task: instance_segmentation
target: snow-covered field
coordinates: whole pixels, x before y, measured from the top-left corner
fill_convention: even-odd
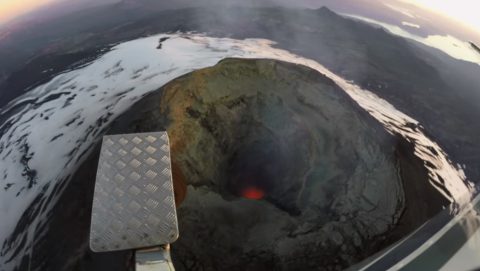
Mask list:
[[[13,101],[0,111],[0,115],[7,119],[0,127],[0,230],[0,270],[13,270],[23,255],[31,253],[29,246],[42,234],[35,230],[46,222],[47,214],[67,184],[70,176],[88,155],[95,143],[99,141],[109,123],[141,98],[179,76],[194,70],[215,65],[219,61],[227,57],[250,58],[268,58],[306,65],[330,77],[367,111],[384,125],[389,132],[402,135],[415,144],[416,155],[432,163],[425,166],[430,170],[431,183],[441,191],[447,190],[451,195],[445,195],[453,201],[458,201],[471,191],[462,169],[453,165],[442,150],[416,127],[417,122],[396,109],[386,101],[331,72],[319,63],[273,47],[273,42],[259,39],[239,40],[207,37],[199,34],[161,34],[120,44],[87,66],[59,75],[48,83],[38,87]],[[11,238],[20,219],[32,202],[36,204],[25,229]],[[157,49],[160,38],[169,38],[162,42],[161,49]]]

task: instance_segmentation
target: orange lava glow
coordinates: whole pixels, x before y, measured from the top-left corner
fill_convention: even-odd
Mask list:
[[[249,199],[258,200],[263,199],[263,198],[265,195],[264,191],[258,188],[254,187],[248,187],[242,191],[242,196],[245,198]]]

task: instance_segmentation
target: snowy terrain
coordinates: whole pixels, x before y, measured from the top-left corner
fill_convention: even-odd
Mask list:
[[[23,255],[30,253],[30,246],[42,233],[37,231],[46,223],[47,215],[68,182],[70,177],[100,139],[109,123],[141,98],[179,76],[194,70],[215,65],[219,61],[228,57],[251,58],[270,58],[305,65],[319,71],[332,79],[352,97],[362,107],[383,124],[390,133],[402,135],[415,145],[416,155],[429,162],[425,164],[429,171],[432,185],[453,202],[458,202],[472,190],[460,166],[454,166],[438,145],[423,134],[416,121],[397,110],[386,101],[331,72],[316,62],[273,47],[274,42],[258,39],[237,40],[224,38],[212,38],[197,34],[162,34],[123,43],[85,67],[63,73],[46,84],[38,87],[13,101],[0,111],[4,122],[0,127],[0,245],[0,270],[12,270],[18,263]],[[36,202],[34,210],[29,210],[31,218],[24,230],[12,236],[22,216],[32,202]]]
[[[392,34],[408,39],[416,41],[430,47],[435,48],[447,54],[453,58],[460,60],[462,60],[480,65],[480,56],[476,50],[471,46],[469,42],[463,41],[450,35],[443,36],[441,35],[430,35],[426,37],[422,37],[411,33],[398,26],[382,22],[365,17],[349,14],[343,14],[344,16],[359,20],[374,25],[382,27]],[[420,29],[420,26],[409,22],[402,22],[402,25]]]

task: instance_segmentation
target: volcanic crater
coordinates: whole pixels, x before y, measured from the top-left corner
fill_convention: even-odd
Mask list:
[[[141,132],[167,130],[170,137],[175,189],[178,207],[180,238],[173,246],[172,252],[176,268],[180,270],[303,270],[315,269],[338,270],[354,264],[396,240],[425,221],[427,214],[414,216],[416,220],[403,221],[416,203],[405,196],[405,187],[410,183],[428,183],[428,177],[421,161],[413,156],[413,148],[401,138],[390,134],[329,78],[305,66],[267,59],[230,59],[221,60],[216,66],[195,71],[175,79],[157,91],[145,97],[112,124],[109,133]],[[425,197],[428,206],[441,206],[434,195]],[[417,185],[406,190],[424,190],[425,186]]]

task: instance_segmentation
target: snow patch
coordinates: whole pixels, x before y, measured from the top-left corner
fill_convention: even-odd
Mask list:
[[[416,24],[410,22],[402,21],[402,25],[407,26],[414,28],[420,29],[421,27],[420,25]]]

